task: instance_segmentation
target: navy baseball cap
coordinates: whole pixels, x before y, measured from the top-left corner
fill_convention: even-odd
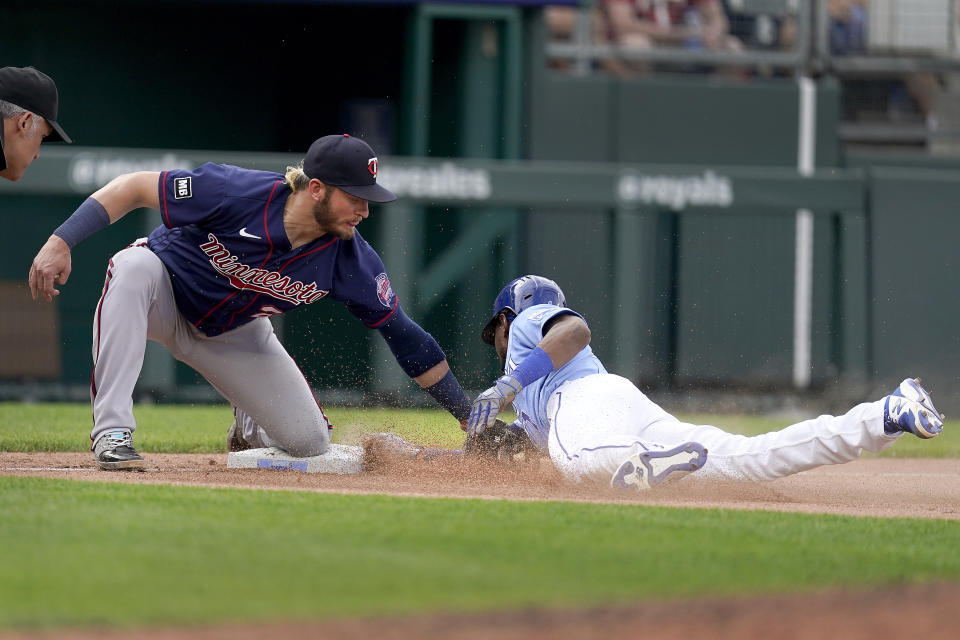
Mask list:
[[[58,92],[54,81],[45,74],[32,67],[2,67],[0,71],[0,99],[18,106],[42,117],[50,124],[53,130],[45,141],[62,141],[68,143],[73,142],[57,122],[58,104]]]
[[[318,139],[310,146],[304,159],[303,170],[308,177],[339,188],[351,195],[369,201],[379,203],[390,202],[397,199],[396,195],[376,183],[378,160],[370,146],[361,139],[342,134],[325,136]]]

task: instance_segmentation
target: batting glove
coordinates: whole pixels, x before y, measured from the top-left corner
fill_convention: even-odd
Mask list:
[[[500,411],[505,407],[510,404],[523,387],[517,379],[510,375],[505,375],[496,380],[495,384],[477,397],[472,404],[470,416],[467,427],[468,436],[475,436],[481,433],[486,427],[494,424]]]

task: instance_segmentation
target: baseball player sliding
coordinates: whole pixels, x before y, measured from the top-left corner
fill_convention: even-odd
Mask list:
[[[404,313],[379,256],[355,229],[369,215],[368,202],[390,202],[396,195],[376,183],[378,159],[364,141],[344,134],[321,137],[310,146],[301,167],[288,167],[285,175],[210,163],[191,171],[139,172],[120,176],[92,195],[51,236],[34,259],[28,276],[32,296],[52,300],[71,273],[70,251],[78,242],[140,206],[160,209],[164,224],[116,254],[109,262],[103,290],[94,318],[91,397],[93,409],[92,449],[99,467],[106,470],[143,469],[144,461],[133,445],[132,393],[142,366],[146,340],[163,343],[173,356],[201,373],[234,407],[235,421],[227,437],[232,449],[275,446],[298,458],[322,454],[329,445],[329,422],[300,370],[275,336],[269,317],[330,298],[344,304],[357,319],[381,333],[403,370],[465,426],[471,405],[435,339]]]
[[[569,479],[609,482],[613,487],[647,489],[695,471],[689,479],[770,480],[822,465],[847,462],[858,457],[862,449],[880,452],[908,431],[921,438],[932,438],[942,431],[942,418],[917,380],[905,379],[893,393],[877,401],[861,404],[839,417],[825,415],[756,437],[730,434],[716,427],[680,422],[646,397],[630,381],[607,372],[588,344],[592,335],[582,316],[566,307],[564,294],[555,281],[531,274],[510,282],[496,297],[492,317],[481,333],[484,341],[494,346],[505,373],[473,402],[467,432],[473,439],[495,424],[498,413],[511,402],[519,419],[508,428],[525,433],[536,447],[548,454],[558,469]]]

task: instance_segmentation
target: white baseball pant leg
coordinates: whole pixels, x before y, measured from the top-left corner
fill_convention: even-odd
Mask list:
[[[888,435],[883,430],[883,401],[860,404],[841,416],[825,415],[758,436],[735,435],[710,425],[697,425],[681,422],[650,400],[629,380],[610,374],[598,374],[566,383],[555,391],[548,402],[549,437],[548,444],[551,458],[564,475],[577,481],[589,478],[608,482],[621,463],[634,454],[646,450],[668,449],[690,441],[698,442],[708,449],[707,462],[703,468],[688,476],[685,482],[712,480],[767,481],[823,465],[847,462],[857,458],[862,450],[879,451],[896,441],[902,434]]]
[[[185,320],[177,309],[168,275],[160,259],[140,242],[115,254],[110,262],[103,292],[94,317],[93,340],[94,369],[91,390],[94,419],[93,440],[102,432],[117,427],[135,430],[132,395],[143,364],[145,346],[148,339],[163,344],[175,358],[197,370],[232,404],[250,432],[249,442],[254,445],[276,446],[297,457],[322,454],[329,445],[328,422],[301,372],[276,337],[268,319],[260,318],[218,336],[208,337]]]

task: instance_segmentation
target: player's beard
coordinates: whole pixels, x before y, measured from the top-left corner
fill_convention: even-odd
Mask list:
[[[313,211],[313,215],[316,222],[321,229],[337,237],[345,240],[349,240],[353,238],[355,232],[352,226],[346,225],[346,228],[340,228],[345,224],[337,218],[330,205],[330,200],[333,194],[333,188],[327,188],[326,192],[322,200],[314,204]]]

